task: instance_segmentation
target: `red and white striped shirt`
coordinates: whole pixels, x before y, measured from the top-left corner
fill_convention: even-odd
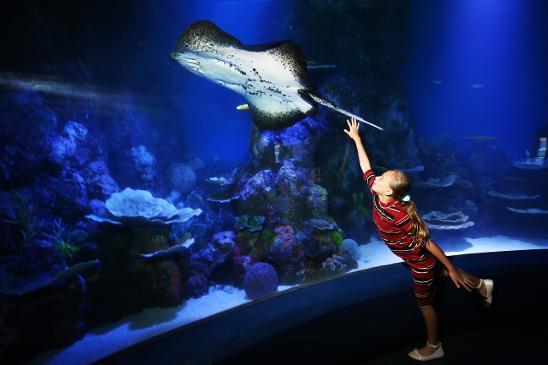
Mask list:
[[[409,215],[402,205],[400,201],[393,201],[383,205],[378,196],[371,188],[376,178],[372,169],[370,169],[364,172],[363,178],[367,183],[373,198],[372,207],[372,216],[378,232],[381,238],[394,254],[398,256],[412,268],[412,270],[418,273],[433,267],[436,261],[436,257],[427,249],[416,244],[411,231],[411,220]]]

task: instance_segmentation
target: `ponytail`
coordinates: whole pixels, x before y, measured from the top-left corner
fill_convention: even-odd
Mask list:
[[[430,239],[430,235],[428,227],[418,213],[416,207],[410,199],[409,201],[401,201],[402,205],[409,215],[411,222],[411,233],[419,246],[423,246],[427,244]]]
[[[407,195],[411,188],[411,179],[405,172],[395,169],[397,170],[392,170],[394,173],[389,186],[393,189],[393,199],[400,201],[410,218],[410,234],[418,246],[425,246],[430,240],[430,235],[428,227],[418,213],[415,205],[413,202]]]

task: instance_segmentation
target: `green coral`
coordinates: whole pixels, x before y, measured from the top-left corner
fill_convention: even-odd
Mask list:
[[[53,241],[53,245],[57,248],[67,256],[70,257],[78,251],[79,247],[75,245],[74,239],[72,238],[73,236],[78,237],[77,241],[82,240],[83,235],[74,234],[76,235],[67,234],[63,226],[62,218],[56,218],[53,223],[50,233],[44,233],[45,236],[49,238]]]
[[[352,199],[354,207],[354,208],[360,216],[361,216],[365,219],[370,219],[370,215],[369,211],[363,204],[363,200],[364,196],[363,192],[357,193],[359,194],[353,193],[352,195]]]
[[[243,215],[235,218],[235,223],[237,227],[241,230],[247,229],[251,232],[256,232],[262,230],[264,224],[265,218],[264,216],[255,216]]]
[[[259,236],[259,239],[262,241],[268,242],[272,240],[275,236],[276,235],[274,231],[272,229],[268,228],[267,228],[263,230]]]
[[[331,239],[333,244],[334,244],[338,247],[339,247],[344,239],[342,235],[337,231],[333,231],[333,232],[331,235]]]
[[[79,247],[76,246],[69,242],[65,242],[64,240],[60,240],[60,241],[54,243],[55,248],[56,247],[67,256],[70,257],[79,251]]]

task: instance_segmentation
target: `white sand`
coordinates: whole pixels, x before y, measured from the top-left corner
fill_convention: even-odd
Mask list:
[[[192,298],[179,306],[167,308],[149,308],[111,324],[98,327],[86,334],[83,338],[66,348],[42,353],[35,357],[29,364],[44,364],[75,365],[92,363],[107,355],[180,326],[248,302],[244,291],[234,287],[217,285],[210,287],[208,294],[196,299]],[[506,251],[538,249],[548,246],[547,240],[540,240],[536,245],[531,241],[524,241],[503,236],[476,238],[464,238],[472,246],[459,252],[445,251],[448,256],[452,255]],[[349,272],[401,262],[400,258],[393,254],[378,237],[372,237],[368,243],[360,246],[362,256],[358,263],[358,268]],[[279,286],[278,291],[285,290],[295,286]]]

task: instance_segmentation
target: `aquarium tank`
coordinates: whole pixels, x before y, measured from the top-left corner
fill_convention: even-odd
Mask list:
[[[350,117],[358,120],[361,139],[376,175],[398,168],[414,181],[410,195],[435,240],[447,255],[548,248],[548,91],[547,4],[540,0],[395,0],[321,0],[55,1],[32,0],[3,4],[0,79],[0,363],[59,364],[91,363],[126,347],[215,314],[303,285],[331,279],[359,270],[401,262],[378,236],[372,217],[372,200],[354,143],[344,132]]]

